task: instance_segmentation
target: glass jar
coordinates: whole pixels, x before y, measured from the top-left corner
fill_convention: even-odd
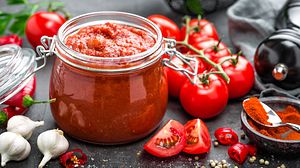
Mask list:
[[[36,57],[35,53],[32,49],[26,48],[22,48],[17,45],[13,44],[9,44],[7,45],[0,46],[0,105],[4,103],[15,95],[34,77],[35,72],[44,67],[46,63],[46,57]],[[37,68],[37,61],[43,59],[44,62]]]
[[[57,55],[53,67],[50,82],[50,98],[56,98],[56,102],[51,104],[51,108],[52,114],[58,126],[68,134],[77,139],[93,143],[102,144],[120,144],[134,141],[146,136],[159,126],[165,113],[168,96],[167,82],[163,67],[161,55],[166,52],[163,38],[160,30],[155,24],[143,17],[132,14],[120,12],[96,12],[82,15],[74,18],[66,22],[59,30],[58,35],[52,38],[43,37],[44,46],[50,49],[39,52],[45,55],[53,54]],[[65,44],[66,37],[83,27],[100,24],[106,22],[111,22],[130,26],[147,31],[155,40],[153,47],[141,53],[134,55],[122,57],[98,57],[85,55],[68,48]]]

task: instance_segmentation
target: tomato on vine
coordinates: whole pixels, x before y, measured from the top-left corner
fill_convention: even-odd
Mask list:
[[[205,19],[199,19],[201,20],[196,19],[192,19],[189,24],[189,25],[191,29],[189,33],[189,39],[188,43],[190,44],[194,44],[195,42],[200,41],[208,37],[217,40],[219,39],[216,28],[215,27],[212,23]],[[186,26],[183,26],[180,31],[181,35],[181,40],[184,40],[186,32]]]
[[[163,37],[168,38],[172,38],[178,40],[180,40],[180,30],[174,21],[173,21],[167,17],[162,15],[156,14],[154,15],[148,16],[147,18],[156,24],[160,29],[162,33]]]
[[[177,97],[179,97],[180,90],[183,84],[187,79],[187,78],[182,72],[173,70],[167,67],[164,68],[166,75],[167,73],[168,85],[168,89],[169,95],[176,98]],[[181,60],[177,57],[173,57],[171,61],[174,65],[175,64],[180,67],[183,68],[190,70],[191,70],[191,68]],[[202,60],[200,59],[198,59],[198,73],[201,73],[205,71],[206,69],[206,68]]]
[[[202,119],[206,119],[214,117],[221,113],[224,109],[227,103],[228,99],[228,89],[226,84],[224,80],[214,74],[206,75],[201,79],[197,78],[195,85],[188,80],[184,83],[180,91],[180,101],[185,111],[194,117],[198,117]]]
[[[230,99],[239,98],[244,96],[250,91],[254,84],[255,80],[254,69],[250,62],[245,58],[243,56],[239,56],[239,54],[237,55],[223,57],[217,60],[217,63],[222,63],[222,67],[227,75],[229,76],[230,80],[229,85],[228,83],[229,97]]]
[[[212,38],[207,38],[192,44],[195,48],[199,50],[203,50],[205,55],[209,57],[212,61],[214,61],[222,57],[223,57],[227,56],[231,54],[228,48],[224,43],[219,40],[219,41]],[[192,51],[191,53],[193,53]]]

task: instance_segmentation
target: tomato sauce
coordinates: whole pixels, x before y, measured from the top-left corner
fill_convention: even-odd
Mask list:
[[[132,27],[124,25],[107,22],[108,23],[92,26],[84,27],[74,34],[66,38],[66,45],[72,49],[83,54],[94,56],[105,57],[113,57],[130,56],[145,51],[150,48],[154,45],[155,41],[146,31]]]
[[[167,92],[167,83],[162,64],[160,58],[153,63],[141,68],[125,72],[111,73],[94,72],[72,66],[63,61],[60,57],[69,59],[66,55],[57,48],[59,54],[54,63],[50,83],[50,98],[56,98],[56,102],[51,104],[51,110],[54,118],[58,126],[71,136],[84,141],[101,144],[117,144],[130,142],[144,137],[153,131],[160,123],[165,113],[166,109],[168,93]],[[134,54],[140,53],[152,47],[156,41],[149,33],[143,30],[129,26],[112,23],[85,27],[65,38],[65,44],[74,50],[83,54],[100,57],[119,57],[124,56],[129,57]],[[84,62],[82,65],[89,67],[93,67],[97,65]],[[128,63],[125,68],[136,66],[136,63]],[[148,57],[157,57],[159,53],[155,52]],[[144,61],[149,61],[147,57]]]

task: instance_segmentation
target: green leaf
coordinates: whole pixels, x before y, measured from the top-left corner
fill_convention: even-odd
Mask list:
[[[2,35],[6,32],[7,26],[8,26],[10,22],[13,17],[12,15],[7,13],[2,13],[0,10],[0,35]]]
[[[7,4],[10,5],[15,5],[22,4],[26,4],[29,2],[26,0],[7,0]]]
[[[193,13],[197,15],[203,15],[203,10],[202,6],[200,2],[200,0],[186,0],[186,5],[189,10]]]
[[[30,16],[30,14],[25,14],[21,15],[17,15],[14,20],[10,27],[9,31],[15,34],[19,34],[17,35],[22,36],[24,35],[24,32],[27,20]]]

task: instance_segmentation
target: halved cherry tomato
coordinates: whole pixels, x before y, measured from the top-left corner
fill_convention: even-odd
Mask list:
[[[220,42],[212,38],[207,38],[200,41],[196,42],[192,44],[195,48],[200,50],[204,50],[204,54],[210,58],[213,61],[222,57],[228,56],[231,54],[226,45],[222,42]]]
[[[144,145],[144,149],[151,154],[158,157],[168,157],[173,156],[181,152],[184,147],[186,143],[186,137],[184,127],[182,124],[177,121],[173,120],[171,120],[155,135]]]
[[[192,19],[190,22],[190,27],[196,27],[190,31],[189,36],[189,44],[192,44],[196,42],[196,41],[200,41],[205,38],[210,37],[216,40],[218,40],[219,39],[216,28],[215,28],[213,24],[207,20],[203,19],[201,19],[198,23],[198,19]],[[181,35],[181,40],[184,40],[186,32],[186,26],[183,26],[180,31]]]
[[[150,20],[156,24],[160,29],[162,33],[163,37],[168,38],[172,38],[178,40],[180,39],[180,30],[174,21],[173,21],[165,16],[157,14],[156,14],[146,17]]]
[[[235,131],[234,131],[230,128],[219,128],[215,131],[214,135],[215,137],[221,144],[226,145],[232,145],[238,142],[238,136]]]
[[[229,97],[230,99],[239,98],[246,95],[251,89],[253,87],[255,79],[254,70],[254,69],[250,62],[244,58],[245,57],[240,56],[237,63],[233,63],[232,61],[227,61],[222,64],[222,67],[227,75],[229,76],[230,80],[229,85],[228,83]],[[219,63],[226,59],[230,58],[236,58],[236,55],[234,55],[231,57],[230,56],[221,58],[215,62]]]
[[[227,86],[224,80],[217,76],[213,74],[209,75],[207,83],[203,83],[198,79],[196,84],[193,84],[188,80],[184,83],[180,91],[180,101],[182,105],[186,112],[195,117],[198,117],[202,119],[206,119],[214,117],[221,113],[226,106],[228,99],[228,91]]]
[[[191,154],[201,154],[209,152],[209,151],[211,147],[211,140],[209,132],[204,122],[199,119],[196,119],[189,121],[184,125],[186,132],[187,143],[183,150],[185,152]]]
[[[228,149],[228,154],[230,158],[234,160],[236,162],[240,164],[243,164],[247,157],[249,153],[248,149],[245,144],[239,143],[237,143],[233,145]]]
[[[167,67],[164,68],[167,75],[168,83],[168,91],[170,96],[174,97],[178,97],[180,92],[180,90],[183,84],[187,79],[187,77],[181,72],[173,70]],[[191,68],[180,59],[177,57],[173,57],[171,61],[173,63],[179,66],[179,67],[191,70]],[[200,73],[204,72],[206,68],[202,60],[198,59],[198,73]]]

